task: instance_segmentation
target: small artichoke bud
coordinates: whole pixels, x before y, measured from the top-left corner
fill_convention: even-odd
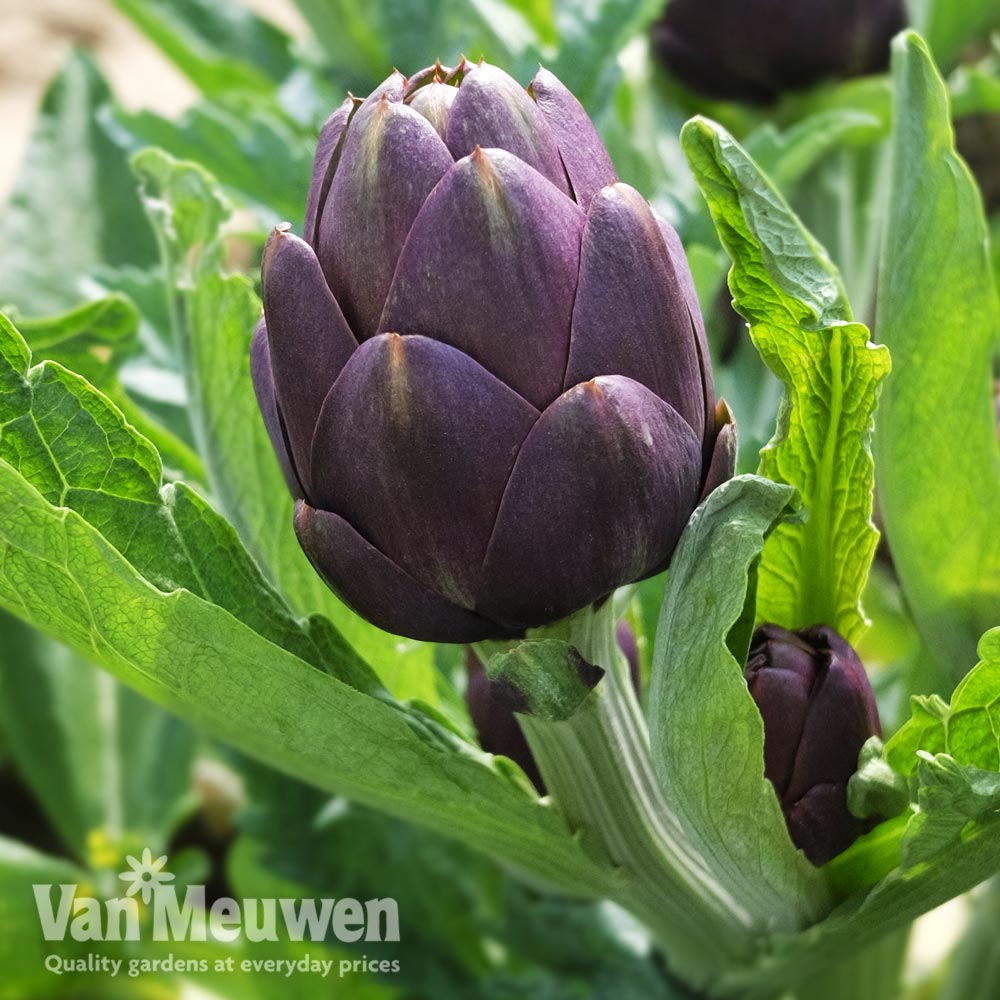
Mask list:
[[[482,663],[470,647],[466,656],[467,685],[465,698],[481,747],[487,752],[508,757],[519,765],[542,795],[546,792],[545,784],[515,714],[518,708],[515,704],[517,692],[491,682]],[[633,685],[638,697],[641,686],[638,646],[633,631],[626,621],[622,620],[617,626],[617,642],[628,663]]]
[[[463,643],[514,637],[603,600],[615,589],[663,571],[699,499],[732,475],[736,449],[732,415],[715,397],[707,342],[692,275],[677,233],[636,190],[618,180],[611,160],[582,105],[554,75],[541,69],[526,89],[494,65],[464,63],[453,69],[436,64],[407,78],[396,72],[363,101],[346,99],[320,132],[302,239],[279,226],[262,257],[263,320],[255,332],[250,366],[264,422],[297,505],[294,525],[300,545],[324,580],[354,611],[387,631],[423,640]]]
[[[856,770],[861,747],[872,736],[882,735],[875,698],[863,666],[854,650],[835,630],[825,626],[816,626],[792,632],[774,625],[763,625],[754,634],[745,673],[748,688],[763,717],[765,773],[778,793],[792,840],[814,864],[821,865],[847,848],[868,827],[849,812],[847,805],[847,783]]]
[[[891,38],[907,24],[903,0],[670,0],[661,19],[651,28],[653,51],[670,72],[693,91],[710,98],[729,99],[749,103],[769,103],[786,91],[805,89],[823,80],[880,72],[888,68]]]

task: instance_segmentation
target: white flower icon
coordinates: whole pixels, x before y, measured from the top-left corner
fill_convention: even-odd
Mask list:
[[[167,856],[163,855],[154,860],[150,848],[145,848],[141,860],[129,854],[126,859],[130,869],[119,873],[119,877],[123,882],[130,883],[126,894],[130,897],[140,892],[144,904],[148,904],[153,892],[174,879],[174,874],[162,870],[167,861]]]

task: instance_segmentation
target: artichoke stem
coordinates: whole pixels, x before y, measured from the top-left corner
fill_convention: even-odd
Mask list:
[[[753,954],[755,936],[749,915],[740,907],[687,838],[680,818],[671,810],[654,773],[650,757],[648,732],[625,660],[616,642],[616,626],[623,609],[622,595],[528,634],[527,640],[564,640],[581,655],[552,660],[547,643],[545,670],[517,674],[517,687],[523,692],[528,711],[517,715],[552,801],[594,861],[613,873],[611,899],[643,923],[674,973],[697,988],[709,990],[720,975],[746,963]],[[505,676],[503,652],[513,644],[480,643],[475,652],[486,660],[492,678]],[[580,658],[605,672],[589,691],[593,676],[579,671]],[[552,691],[567,692],[562,707]]]

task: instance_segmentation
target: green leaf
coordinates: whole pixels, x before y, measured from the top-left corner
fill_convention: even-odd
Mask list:
[[[558,34],[558,50],[549,67],[585,105],[593,110],[619,72],[617,57],[628,43],[644,34],[649,24],[661,14],[664,4],[659,0],[562,0],[556,6]]]
[[[415,0],[404,5],[390,0],[371,0],[363,8],[348,0],[294,0],[297,7],[309,23],[323,47],[341,84],[362,95],[391,73],[393,65],[408,75],[440,58],[443,63],[453,66],[463,53],[475,63],[482,56],[517,76],[534,73],[542,48],[555,41],[552,0],[464,0],[443,4],[428,0]]]
[[[789,199],[803,223],[836,263],[858,318],[870,324],[874,313],[878,260],[887,205],[888,141],[891,125],[891,84],[886,74],[845,81],[831,87],[821,87],[792,98],[783,118],[795,122],[786,134],[797,141],[789,148],[789,155],[774,163],[767,150],[762,161],[750,137],[746,143],[749,151]],[[786,186],[789,162],[794,169],[800,154],[819,151],[827,134],[822,128],[826,120],[830,132],[843,130],[841,136],[817,156],[791,189]],[[811,134],[810,123],[819,128]]]
[[[345,651],[335,660],[329,660],[330,640],[322,626],[312,631],[296,619],[263,577],[229,525],[198,494],[182,483],[161,487],[160,459],[152,445],[127,424],[117,407],[82,379],[49,361],[30,369],[30,356],[16,330],[0,314],[0,458],[34,484],[50,503],[75,510],[101,529],[103,535],[146,578],[164,590],[185,589],[223,607],[268,638],[299,654],[316,666],[347,670],[345,675],[366,686],[365,670]]]
[[[946,754],[932,755],[920,750],[917,768],[918,790],[917,797],[918,813],[909,821],[900,843],[900,858],[905,869],[932,860],[943,850],[958,841],[968,822],[987,819],[1000,809],[1000,773],[962,765]]]
[[[34,355],[58,362],[105,391],[112,383],[122,363],[136,350],[139,319],[138,312],[130,300],[121,294],[113,294],[104,298],[85,303],[59,316],[40,318],[17,317],[18,329]]]
[[[155,259],[155,245],[124,156],[103,131],[96,118],[98,110],[111,100],[110,91],[90,57],[76,52],[46,91],[21,172],[17,176],[9,203],[0,217],[0,306],[13,302],[24,312],[40,315],[76,306],[85,296],[82,280],[105,267],[148,267]]]
[[[207,0],[114,0],[116,6],[127,16],[206,94],[217,94],[239,88],[270,92],[293,71],[295,65],[290,38],[276,26],[258,16],[242,4],[217,4]]]
[[[253,804],[240,823],[245,832],[232,848],[227,872],[239,896],[350,896],[361,900],[385,894],[388,885],[399,906],[401,940],[392,953],[401,960],[401,970],[391,980],[407,993],[448,997],[504,998],[527,997],[566,1000],[587,996],[613,996],[627,1000],[666,1000],[676,994],[656,968],[656,958],[642,947],[635,927],[607,906],[542,895],[485,857],[433,833],[312,790],[257,765],[238,764]],[[360,942],[353,949],[362,953],[372,946]]]
[[[0,618],[0,715],[12,757],[65,843],[79,861],[89,867],[117,864],[129,848],[163,849],[187,806],[195,740],[189,727],[86,662],[81,656],[4,614]]]
[[[943,66],[950,66],[957,62],[966,46],[977,38],[983,36],[993,27],[1000,25],[1000,10],[994,0],[962,0],[961,4],[950,0],[910,0],[911,23],[927,40],[937,62]]]
[[[229,210],[212,176],[195,164],[177,162],[161,151],[150,149],[136,156],[135,165],[175,283],[174,304],[175,333],[187,378],[196,437],[214,495],[247,546],[300,614],[323,613],[398,698],[418,698],[432,705],[438,701],[432,646],[389,635],[364,622],[330,592],[301,551],[293,531],[293,501],[288,492],[258,409],[250,377],[249,351],[252,331],[261,314],[261,303],[246,277],[223,274],[219,266],[220,230]]]
[[[715,490],[693,515],[673,557],[657,635],[648,710],[652,759],[667,801],[731,895],[734,906],[752,914],[762,928],[806,924],[821,913],[826,899],[820,874],[792,844],[774,787],[764,778],[764,725],[743,678],[742,665],[731,652],[731,629],[741,621],[765,539],[783,519],[796,513],[793,488],[744,475]]]
[[[839,906],[825,919],[801,935],[775,938],[768,956],[761,958],[758,966],[726,977],[720,988],[721,994],[746,1000],[765,1000],[797,984],[807,993],[832,965],[852,959],[858,952],[894,932],[908,926],[913,920],[979,884],[1000,869],[1000,819],[994,818],[988,822],[971,825],[961,839],[936,855],[932,861],[909,869],[896,868],[870,891],[858,892]]]
[[[73,54],[45,96],[23,167],[17,178],[8,207],[0,217],[0,306],[8,302],[17,315],[46,318],[23,320],[26,334],[36,345],[37,357],[57,360],[104,388],[155,443],[170,467],[195,482],[204,479],[200,461],[186,443],[182,401],[160,399],[173,373],[154,332],[157,298],[162,299],[162,283],[152,270],[157,262],[155,241],[124,152],[104,127],[115,108],[109,88],[88,56]],[[133,392],[139,383],[153,390],[151,394],[140,391],[131,399],[113,380],[121,363],[136,345],[135,312],[117,293],[123,291],[140,304],[147,323],[139,325],[139,351],[127,360],[123,377]],[[103,292],[111,292],[98,304],[79,305]]]
[[[620,889],[613,871],[591,863],[555,814],[490,765],[489,758],[417,712],[405,709],[382,693],[325,620],[296,621],[262,577],[233,530],[195,492],[179,484],[159,490],[156,453],[123,422],[117,410],[93,388],[49,362],[31,370],[26,346],[9,324],[0,325],[0,555],[0,606],[62,641],[168,709],[207,728],[224,740],[306,781],[415,820],[493,852],[571,892],[614,896]]]
[[[45,997],[71,992],[71,985],[56,978],[44,966],[45,957],[53,951],[53,946],[44,941],[40,931],[32,888],[32,884],[77,884],[86,881],[85,874],[67,861],[46,856],[12,840],[0,836],[0,968],[4,969],[0,981],[0,1000],[22,1000],[26,997]],[[59,954],[66,958],[83,951],[87,945],[70,942],[59,947]]]
[[[942,665],[957,677],[972,660],[978,636],[997,623],[1000,598],[1000,462],[990,366],[1000,327],[1000,307],[991,272],[980,195],[966,166],[955,153],[946,92],[924,43],[911,33],[898,40],[894,51],[895,119],[891,202],[879,284],[877,329],[893,354],[897,371],[886,383],[875,440],[880,505],[896,568],[908,604],[923,637]]]
[[[886,746],[887,760],[896,771],[904,775],[914,774],[918,766],[920,751],[932,754],[948,754],[959,763],[991,771],[1000,771],[1000,627],[985,634],[979,644],[980,661],[955,689],[949,705],[936,696],[912,698],[912,717],[893,737]]]
[[[140,317],[131,300],[118,292],[86,303],[60,315],[41,318],[17,318],[19,330],[37,360],[52,360],[71,370],[105,392],[125,414],[127,419],[155,444],[165,461],[178,473],[196,482],[204,481],[205,473],[200,459],[186,444],[148,415],[128,394],[118,379],[122,366],[137,351]]]
[[[729,133],[705,119],[695,119],[684,128],[682,141],[696,179],[708,203],[721,240],[734,263],[729,279],[737,310],[750,323],[751,335],[766,364],[785,385],[775,436],[761,454],[760,475],[798,488],[809,514],[806,522],[781,524],[770,537],[762,555],[758,589],[758,617],[793,629],[820,623],[831,625],[853,642],[866,624],[860,602],[878,537],[871,522],[873,465],[868,443],[880,383],[889,370],[888,351],[870,344],[867,328],[853,320],[840,277],[824,251],[806,231],[777,191]]]
[[[783,132],[779,132],[772,123],[766,122],[747,137],[746,150],[779,191],[788,191],[814,167],[839,148],[870,143],[887,134],[887,123],[871,112],[846,107],[819,111],[796,122]]]
[[[163,148],[177,159],[196,161],[214,174],[228,194],[249,205],[271,224],[282,219],[301,225],[315,147],[315,136],[290,122],[274,101],[259,94],[228,93],[189,109],[175,122],[148,111],[130,113],[118,108],[108,112],[107,117],[116,136],[133,151],[152,145]]]

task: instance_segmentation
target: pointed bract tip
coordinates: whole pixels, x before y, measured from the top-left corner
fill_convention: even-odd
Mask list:
[[[388,352],[390,364],[397,364],[403,361],[405,352],[404,337],[398,333],[394,332],[388,335]]]
[[[261,262],[262,278],[265,280],[274,256],[279,246],[291,232],[291,224],[287,222],[282,222],[275,225],[265,244]]]
[[[495,171],[491,157],[487,151],[477,144],[469,155],[468,160],[477,170],[480,176],[485,179],[495,177]]]

